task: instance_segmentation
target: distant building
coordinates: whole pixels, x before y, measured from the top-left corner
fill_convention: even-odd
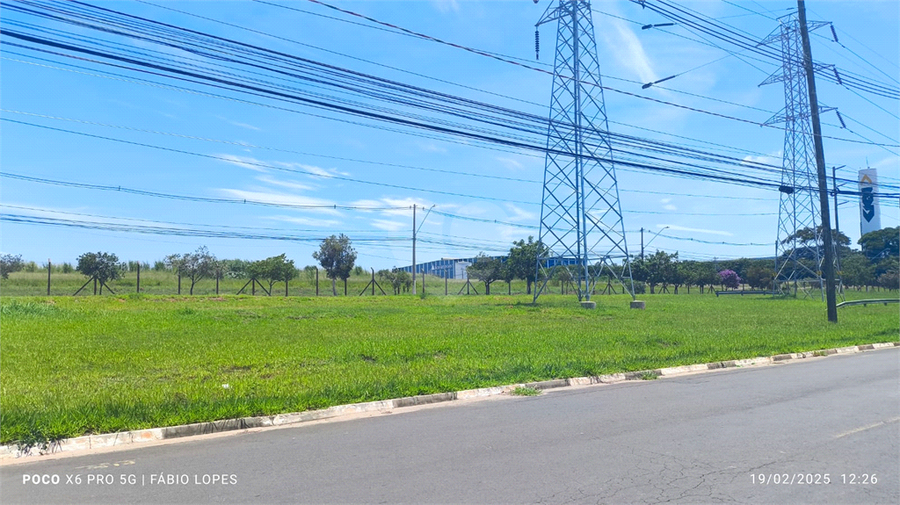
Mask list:
[[[473,257],[460,259],[444,258],[434,261],[422,263],[416,265],[416,273],[421,274],[427,274],[443,278],[464,280],[468,278],[466,268],[475,262],[477,258]],[[401,270],[412,273],[412,266],[400,267]],[[506,261],[506,256],[494,256],[490,258]]]
[[[444,278],[465,280],[468,278],[466,268],[476,261],[476,257],[456,259],[448,258],[443,258],[439,260],[417,264],[416,269],[416,274],[426,274]],[[569,258],[562,261],[561,264],[572,265],[578,264],[578,260],[574,258]],[[560,263],[557,259],[552,258],[548,260],[547,267],[552,267]],[[507,256],[491,256],[490,259],[497,259],[502,262],[506,262]],[[412,273],[412,266],[400,267],[401,270]]]

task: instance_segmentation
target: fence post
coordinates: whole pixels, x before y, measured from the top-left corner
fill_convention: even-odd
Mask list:
[[[286,279],[285,282],[285,297],[288,297],[289,283],[288,279]]]
[[[138,261],[137,264],[137,278],[136,289],[136,293],[140,293],[140,261]]]
[[[178,283],[178,285],[177,290],[178,288],[177,294],[180,295],[181,293],[181,276],[179,273],[177,277]]]
[[[94,295],[97,295],[97,280],[95,276],[93,280]]]
[[[344,282],[344,296],[347,296],[347,280],[345,277]]]
[[[317,267],[316,269],[315,281],[316,291],[316,295],[318,298],[319,294],[319,272]]]
[[[219,284],[220,274],[217,270],[216,273],[216,294],[218,297],[219,293]]]
[[[445,296],[449,295],[448,294],[448,277],[445,277]]]
[[[52,265],[50,259],[48,259],[48,267],[47,288],[47,296],[50,296],[51,278],[51,273]]]

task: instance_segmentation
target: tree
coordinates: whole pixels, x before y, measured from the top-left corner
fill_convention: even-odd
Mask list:
[[[870,262],[862,253],[856,252],[841,259],[841,280],[845,286],[855,286],[858,290],[865,286],[871,286],[875,284],[875,265]]]
[[[878,286],[891,290],[896,289],[896,285],[898,277],[898,259],[895,257],[886,257],[874,264],[874,275]]]
[[[657,251],[654,254],[646,258],[645,262],[646,272],[646,277],[645,281],[650,285],[650,293],[655,295],[655,286],[659,284],[669,282],[669,277],[672,271],[672,265],[673,261],[677,261],[677,253],[673,254],[669,254],[662,251]]]
[[[732,289],[736,289],[740,286],[741,280],[737,273],[732,270],[725,269],[727,270],[720,271],[718,274],[720,281],[725,287]]]
[[[252,262],[240,259],[224,259],[218,261],[222,273],[222,277],[226,277],[236,279],[241,279],[249,277],[248,268]]]
[[[313,253],[313,258],[319,261],[320,265],[326,270],[326,276],[332,280],[333,295],[337,296],[335,280],[339,278],[345,280],[349,277],[354,265],[357,255],[353,248],[350,239],[341,233],[340,236],[333,235],[323,240],[320,246],[320,250]]]
[[[201,279],[215,275],[217,265],[217,261],[214,255],[210,254],[206,246],[200,246],[194,253],[176,254],[170,255],[166,257],[166,262],[178,276],[189,278],[191,282],[189,293],[192,295],[195,286]]]
[[[710,292],[713,292],[712,286],[721,280],[715,269],[713,264],[709,262],[698,263],[697,281],[702,294],[704,290],[704,286],[708,287]]]
[[[391,270],[384,269],[377,272],[376,275],[382,280],[388,283],[392,286],[395,295],[400,295],[402,288],[407,288],[411,286],[411,275],[406,271],[395,268]]]
[[[745,280],[750,287],[754,289],[771,289],[775,273],[773,269],[759,264],[754,264],[748,268],[745,276]]]
[[[99,252],[97,253],[85,253],[78,257],[76,270],[89,278],[88,282],[94,280],[100,284],[102,294],[102,286],[107,285],[108,282],[119,278],[125,266],[120,264],[116,255],[109,253]],[[88,284],[86,283],[79,291]]]
[[[815,260],[817,251],[819,258],[824,258],[823,243],[816,240],[823,238],[823,226],[818,226],[815,233],[811,227],[802,228],[784,239],[780,242],[784,245],[793,244],[795,238],[798,244],[795,257],[801,260]],[[832,238],[840,254],[846,254],[849,250],[850,238],[838,230],[832,230]],[[783,258],[787,257],[791,252],[791,250],[785,250]]]
[[[9,274],[22,270],[24,265],[21,255],[3,254],[5,255],[0,256],[0,277],[7,279]]]
[[[898,275],[898,271],[894,270],[895,271],[889,271],[883,274],[878,277],[878,283],[881,287],[892,291],[900,288],[900,275]]]
[[[646,283],[649,275],[649,271],[646,259],[638,257],[640,258],[632,261],[631,265],[632,277],[633,281],[638,281],[642,283]]]
[[[685,283],[688,277],[688,273],[682,268],[682,264],[678,260],[678,254],[677,252],[672,255],[672,260],[665,272],[665,278],[664,283],[671,283],[674,287],[674,294],[678,294],[678,290],[681,285]]]
[[[285,253],[278,256],[275,256],[251,263],[246,269],[252,278],[258,280],[263,279],[268,281],[269,287],[268,293],[271,297],[273,287],[276,282],[288,282],[296,276],[297,271],[292,260],[287,260]]]
[[[702,267],[700,262],[695,261],[684,261],[680,263],[680,270],[682,277],[682,279],[687,289],[688,294],[690,294],[690,289],[691,285],[700,285],[699,281]]]
[[[505,265],[511,275],[515,278],[526,280],[527,294],[532,294],[532,286],[536,281],[536,272],[537,258],[545,254],[548,248],[539,241],[537,242],[533,241],[533,237],[529,236],[526,243],[523,239],[513,243],[513,247],[511,248]]]
[[[308,265],[303,268],[303,273],[304,277],[308,283],[312,286],[316,285],[318,267],[314,265]]]
[[[889,257],[895,257],[900,256],[900,226],[892,228],[886,228],[865,234],[857,242],[861,247],[863,252],[867,258],[873,261]]]
[[[485,294],[490,295],[490,284],[495,281],[502,278],[502,264],[499,259],[488,257],[482,251],[476,258],[475,263],[467,267],[467,274],[483,282],[485,286]]]

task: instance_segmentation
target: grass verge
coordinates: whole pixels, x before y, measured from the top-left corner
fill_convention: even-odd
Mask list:
[[[534,307],[529,296],[316,298],[132,296],[102,297],[1,298],[0,443],[33,443],[81,435],[322,408],[333,405],[568,377],[596,375],[896,340],[900,329],[896,305],[842,308],[839,325],[826,323],[824,303],[813,300],[672,295],[649,296],[646,311],[629,310],[627,296],[598,296],[596,310],[583,310],[572,296],[547,295]]]

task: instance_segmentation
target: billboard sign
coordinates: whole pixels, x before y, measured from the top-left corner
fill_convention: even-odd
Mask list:
[[[861,235],[881,229],[880,216],[880,211],[878,201],[875,196],[877,185],[877,176],[876,169],[867,168],[859,171],[859,188],[861,196],[860,204],[861,230]]]

